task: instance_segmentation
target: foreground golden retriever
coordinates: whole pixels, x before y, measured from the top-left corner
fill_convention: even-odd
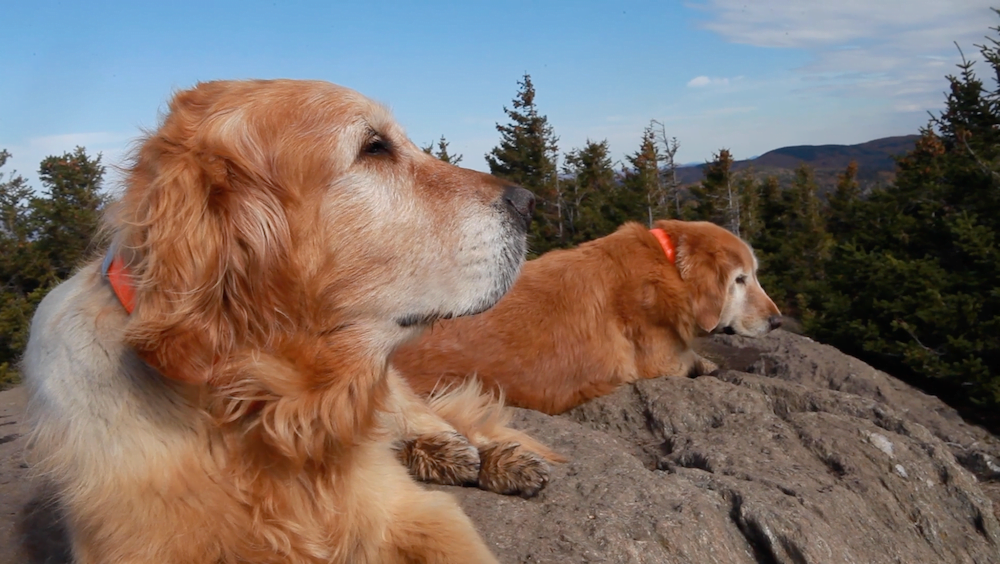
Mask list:
[[[403,459],[419,477],[447,483],[477,483],[490,490],[531,495],[548,479],[544,448],[504,426],[499,412],[468,386],[426,404],[387,365],[391,351],[436,318],[477,313],[493,305],[511,285],[521,265],[533,195],[487,175],[444,164],[414,147],[386,110],[355,92],[320,81],[207,82],[175,96],[159,129],[143,140],[107,227],[113,242],[106,261],[92,263],[47,295],[36,312],[24,363],[36,425],[31,446],[41,473],[58,487],[77,563],[394,562],[496,562],[452,497],[418,487],[397,459]]]
[[[614,233],[571,250],[554,251],[527,263],[514,287],[494,308],[477,316],[441,322],[421,338],[398,349],[391,360],[419,394],[476,377],[488,388],[503,392],[509,404],[557,414],[595,397],[607,394],[622,384],[645,378],[706,374],[718,368],[692,351],[691,342],[698,333],[720,331],[758,337],[782,324],[779,310],[757,282],[757,262],[750,248],[735,235],[718,226],[703,222],[658,221],[652,231],[636,223],[625,224]]]

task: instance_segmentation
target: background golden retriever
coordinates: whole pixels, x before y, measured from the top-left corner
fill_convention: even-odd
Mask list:
[[[395,458],[401,457],[423,478],[455,483],[470,481],[507,493],[533,493],[548,479],[543,447],[503,425],[502,416],[469,386],[434,401],[446,422],[387,368],[389,353],[436,318],[477,313],[493,305],[511,285],[521,265],[533,196],[492,177],[442,163],[413,146],[385,109],[352,91],[319,81],[208,82],[176,95],[159,129],[141,142],[122,197],[109,216],[107,230],[133,296],[117,297],[97,260],[51,292],[37,309],[24,363],[36,420],[31,449],[45,478],[54,482],[66,509],[75,562],[325,562],[495,562],[472,526],[449,495],[421,490]]]
[[[757,263],[750,248],[734,234],[707,222],[657,221],[654,227],[665,231],[676,255],[673,261],[651,231],[636,223],[625,224],[613,234],[569,250],[553,251],[527,263],[513,289],[492,309],[478,316],[439,322],[419,340],[400,347],[391,360],[419,394],[476,376],[487,388],[502,391],[509,404],[557,414],[636,379],[708,373],[718,368],[691,350],[692,339],[700,332],[723,331],[750,336],[760,336],[781,324],[780,312],[756,280]]]

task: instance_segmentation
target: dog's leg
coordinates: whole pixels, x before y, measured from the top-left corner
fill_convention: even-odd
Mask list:
[[[507,495],[534,496],[548,483],[551,463],[566,460],[526,434],[507,426],[508,418],[501,401],[482,391],[481,386],[477,380],[471,379],[459,387],[431,397],[428,401],[430,408],[464,435],[478,448],[481,459],[478,480],[480,488]]]
[[[694,361],[691,369],[690,376],[695,377],[703,375],[715,375],[718,371],[720,367],[715,363],[696,353],[694,353]]]
[[[468,439],[431,410],[426,401],[415,394],[406,382],[394,370],[390,370],[388,378],[392,392],[390,396],[395,403],[386,411],[387,425],[393,435],[393,446],[398,458],[414,477],[422,481],[450,485],[462,485],[475,484],[478,480],[480,469],[480,456],[477,448],[470,443]]]

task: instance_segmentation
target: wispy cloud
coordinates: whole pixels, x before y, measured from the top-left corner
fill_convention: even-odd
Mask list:
[[[945,75],[960,58],[955,42],[969,55],[989,32],[988,26],[998,20],[989,7],[994,0],[965,0],[948,2],[939,0],[841,0],[837,2],[813,1],[789,2],[782,0],[708,0],[691,5],[708,15],[702,26],[731,42],[769,48],[789,48],[803,50],[811,54],[811,61],[795,70],[804,81],[803,88],[829,91],[833,95],[865,96],[892,99],[891,106],[907,112],[914,107],[928,109],[940,106]]]
[[[712,78],[703,75],[691,79],[687,84],[688,87],[697,88],[706,87],[715,84],[721,84],[723,85],[728,84],[728,79],[724,78]]]
[[[711,77],[703,75],[694,78],[687,82],[687,87],[694,88],[701,88],[713,86],[726,86],[730,85],[731,81],[735,81],[740,79],[743,77],[737,77],[733,79],[722,77]]]
[[[10,174],[15,172],[26,179],[33,188],[41,188],[37,174],[40,162],[47,157],[74,151],[77,146],[84,147],[88,155],[95,158],[99,153],[102,158],[102,164],[106,167],[105,186],[112,189],[120,179],[118,167],[122,165],[127,153],[129,143],[136,135],[114,132],[87,132],[83,133],[68,133],[34,137],[17,144],[0,148],[6,148],[13,156],[0,173]]]
[[[28,140],[28,149],[42,151],[49,151],[49,155],[73,150],[76,146],[89,147],[104,147],[110,145],[124,145],[130,139],[131,135],[109,132],[89,132],[85,133],[69,133],[35,137]]]

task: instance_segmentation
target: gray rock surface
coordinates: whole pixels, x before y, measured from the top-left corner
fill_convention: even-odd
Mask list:
[[[996,510],[998,441],[986,431],[966,423],[941,402],[832,348],[780,331],[761,341],[721,336],[704,343],[703,351],[726,368],[716,377],[641,381],[555,418],[518,409],[515,422],[572,459],[557,469],[547,489],[535,499],[499,498],[477,490],[451,488],[505,563],[603,562],[626,563],[1000,563],[1000,529]]]
[[[546,563],[1000,563],[1000,441],[982,429],[966,423],[944,403],[833,349],[781,330],[761,340],[717,336],[701,344],[702,352],[725,368],[715,377],[661,379],[639,382],[557,417],[516,409],[514,425],[532,433],[571,459],[555,468],[549,486],[535,499],[504,497],[471,488],[435,487],[455,494],[503,563]],[[0,446],[0,562],[62,562],[59,525],[37,503],[22,511],[30,497],[21,456],[16,422],[23,412],[23,390],[0,392],[0,437],[13,436]],[[34,559],[16,553],[17,522],[25,523]]]

